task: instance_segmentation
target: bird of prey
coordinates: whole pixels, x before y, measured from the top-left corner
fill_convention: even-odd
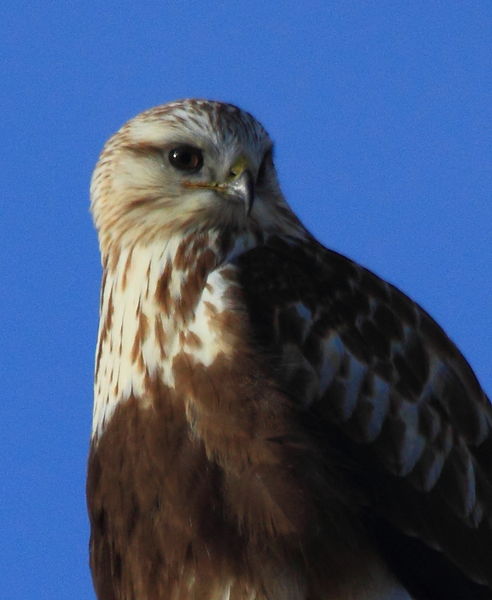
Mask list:
[[[90,559],[96,593],[99,600],[492,600],[492,408],[467,361],[434,320],[402,292],[347,258],[322,246],[303,226],[284,199],[277,180],[270,137],[258,121],[235,106],[214,101],[184,100],[152,108],[131,120],[107,142],[92,179],[91,204],[102,255],[103,276],[95,375],[95,397],[87,490],[91,526]]]

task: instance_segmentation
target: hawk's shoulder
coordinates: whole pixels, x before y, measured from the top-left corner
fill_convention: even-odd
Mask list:
[[[492,519],[492,412],[490,403],[468,363],[440,326],[417,304],[395,287],[347,258],[323,247],[315,241],[302,242],[276,239],[241,256],[238,263],[256,341],[269,352],[274,370],[282,386],[306,412],[309,424],[337,441],[336,445],[353,460],[355,477],[363,488],[374,513],[393,530],[422,540],[426,547],[439,549],[443,555],[476,581],[492,583]]]

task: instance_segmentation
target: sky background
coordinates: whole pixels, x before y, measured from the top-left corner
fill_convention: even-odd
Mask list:
[[[84,494],[86,459],[91,424],[93,359],[97,328],[100,267],[97,242],[88,211],[88,183],[103,142],[128,119],[148,107],[186,96],[206,97],[234,102],[261,119],[276,142],[276,161],[286,197],[308,227],[323,243],[363,263],[419,301],[440,323],[465,354],[488,393],[492,395],[492,1],[357,1],[215,2],[58,1],[3,2],[0,11],[0,132],[2,140],[0,190],[0,339],[2,394],[0,405],[0,566],[2,589],[8,599],[94,599],[87,562],[88,527]]]

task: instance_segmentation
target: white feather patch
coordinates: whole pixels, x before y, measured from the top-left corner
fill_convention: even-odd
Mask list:
[[[112,416],[117,405],[132,395],[146,403],[146,379],[158,376],[165,385],[174,386],[173,359],[183,351],[191,351],[190,342],[182,341],[181,332],[195,334],[203,343],[192,348],[193,356],[198,363],[209,366],[221,352],[226,352],[228,348],[218,328],[211,323],[210,304],[219,314],[228,308],[225,293],[231,283],[222,276],[222,268],[212,271],[203,290],[192,319],[184,325],[172,315],[166,315],[156,296],[156,288],[167,264],[172,264],[182,238],[170,238],[165,246],[157,244],[133,248],[130,261],[128,249],[121,252],[116,268],[108,273],[102,300],[98,346],[100,353],[100,362],[95,384],[95,397],[93,415],[93,435],[96,439],[104,430]],[[132,352],[138,332],[140,312],[144,315],[148,325],[146,335],[140,348],[144,366],[137,364]],[[183,272],[173,268],[167,288],[172,299],[179,300],[184,276]],[[162,359],[154,324],[159,319],[166,336],[166,359]],[[103,340],[102,329],[111,304],[113,308],[111,327],[107,336]]]

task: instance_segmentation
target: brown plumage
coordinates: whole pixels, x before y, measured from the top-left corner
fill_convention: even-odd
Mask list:
[[[155,108],[130,121],[106,144],[92,182],[92,209],[99,233],[104,272],[96,369],[94,420],[87,487],[91,529],[91,567],[99,600],[383,600],[492,599],[492,410],[469,365],[438,325],[404,294],[369,271],[318,244],[289,209],[279,189],[271,156],[271,141],[259,122],[233,106],[213,102],[188,100]]]

